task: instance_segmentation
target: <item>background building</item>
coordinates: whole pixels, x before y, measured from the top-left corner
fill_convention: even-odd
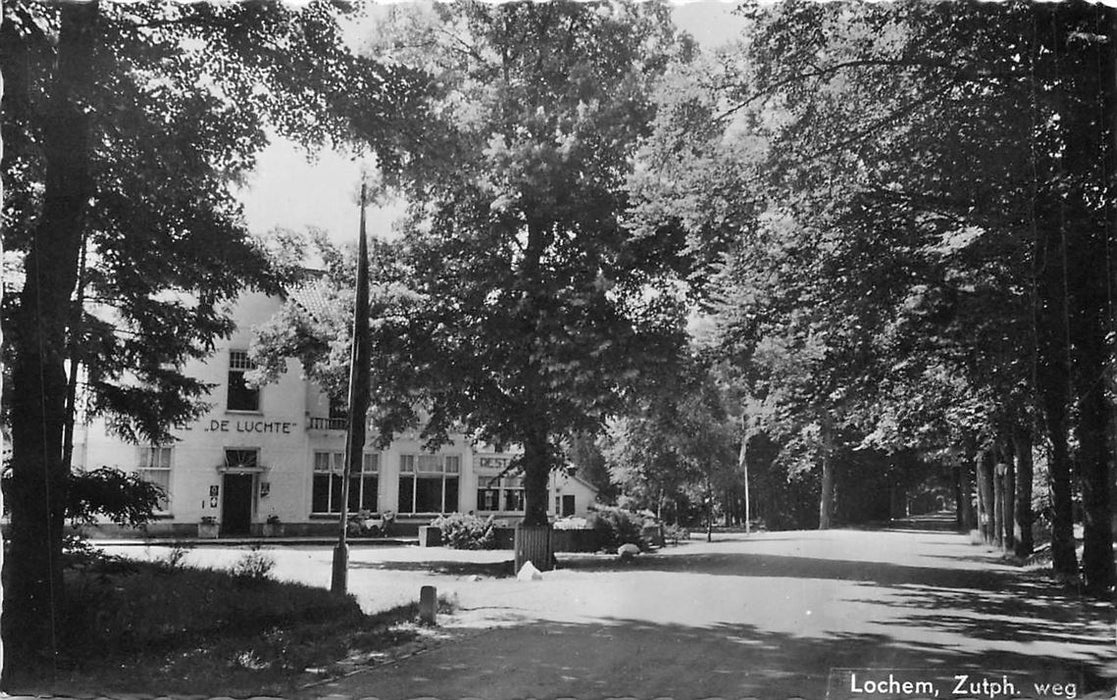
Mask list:
[[[136,473],[164,488],[167,494],[157,520],[148,526],[149,534],[193,535],[204,518],[214,518],[222,536],[259,535],[271,515],[284,524],[285,535],[336,533],[341,506],[346,420],[331,415],[329,399],[320,387],[302,377],[296,360],[288,360],[288,370],[275,382],[254,390],[245,382],[245,372],[252,369],[247,353],[253,326],[270,318],[280,308],[281,300],[261,294],[245,294],[235,310],[236,332],[205,361],[188,366],[188,373],[212,385],[209,410],[195,422],[173,428],[174,441],[162,446],[130,445],[111,434],[104,421],[96,420],[78,428],[75,437],[74,468],[92,470],[105,465]],[[515,453],[498,451],[487,445],[475,445],[462,434],[433,453],[423,449],[417,432],[401,435],[384,450],[365,449],[360,473],[351,474],[348,510],[396,513],[395,532],[408,534],[442,513],[471,512],[514,521],[525,510],[521,477],[507,469]],[[553,474],[549,502],[552,515],[584,515],[597,494],[593,487],[574,476]],[[365,444],[375,445],[374,434]]]

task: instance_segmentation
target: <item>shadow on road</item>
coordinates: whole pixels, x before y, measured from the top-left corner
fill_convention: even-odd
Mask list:
[[[485,577],[501,578],[514,576],[514,561],[510,559],[506,561],[492,562],[445,561],[395,561],[351,562],[349,566],[351,570],[363,569],[368,570],[421,571],[454,576],[468,576],[475,575]]]
[[[560,555],[560,567],[570,573],[545,580],[557,595],[600,590],[608,603],[583,616],[514,620],[523,599],[508,609],[513,625],[464,637],[404,664],[355,676],[330,686],[331,691],[356,696],[400,697],[674,697],[826,697],[828,672],[834,668],[932,671],[946,683],[962,673],[976,678],[1007,674],[1018,684],[1075,681],[1077,696],[1113,688],[1103,676],[1113,667],[1113,612],[1109,606],[1078,596],[1040,573],[1001,565],[995,556],[965,547],[921,549],[937,542],[913,532],[875,553],[873,537],[840,538],[803,547],[771,544],[776,538],[728,540],[727,547],[682,547],[625,561],[605,555]],[[502,576],[509,563],[438,562],[378,562],[365,568],[435,571],[457,575]],[[724,614],[696,615],[693,623],[678,616],[707,609],[693,602],[701,595],[724,597]],[[827,609],[805,625],[804,609],[807,604]],[[804,542],[820,536],[788,534],[779,538]],[[682,609],[662,616],[656,606],[674,604]],[[572,596],[562,612],[575,613],[578,598]],[[628,574],[666,572],[674,576],[629,576]],[[943,685],[940,697],[952,697],[950,685]],[[528,590],[508,581],[507,591]]]
[[[577,570],[598,571],[639,569],[653,571],[682,572],[745,577],[781,577],[862,581],[892,586],[913,583],[994,590],[1008,584],[1016,575],[1001,571],[946,569],[854,560],[827,559],[760,553],[704,553],[695,554],[645,555],[629,561],[621,561],[614,557],[593,556],[573,557],[561,561],[561,567]]]
[[[919,669],[942,677],[941,696],[947,698],[958,673],[978,677],[1006,674],[1020,687],[1032,682],[1075,681],[1078,695],[1108,687],[1088,664],[1069,664],[1063,658],[1006,651],[987,651],[979,653],[930,642],[901,641],[884,634],[836,633],[806,637],[760,629],[750,624],[726,623],[704,628],[609,617],[590,623],[545,622],[480,634],[424,655],[421,665],[379,669],[329,685],[330,692],[356,696],[374,692],[380,698],[431,697],[484,697],[488,698],[557,697],[601,698],[613,696],[691,698],[730,697],[826,697],[827,681],[831,668],[885,669],[903,674],[903,669]]]

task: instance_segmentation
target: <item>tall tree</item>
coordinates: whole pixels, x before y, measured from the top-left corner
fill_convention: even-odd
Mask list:
[[[377,47],[393,56],[423,65],[441,87],[430,108],[441,119],[428,130],[427,141],[438,146],[405,165],[397,182],[413,205],[403,248],[410,287],[422,298],[421,311],[399,329],[386,361],[397,365],[406,358],[422,369],[411,376],[380,375],[398,396],[414,392],[417,378],[429,413],[428,434],[436,437],[458,420],[491,442],[522,445],[527,525],[546,525],[548,473],[558,464],[562,443],[575,434],[596,432],[627,396],[664,376],[684,345],[682,290],[687,261],[670,230],[637,237],[622,221],[628,200],[624,187],[638,140],[647,132],[654,109],[651,88],[671,60],[688,56],[689,44],[674,33],[667,6],[659,3],[511,3],[500,5],[464,2],[435,6],[432,15],[401,14]]]
[[[12,438],[11,476],[5,480],[11,515],[11,552],[5,557],[4,644],[7,674],[52,653],[55,613],[63,592],[59,555],[69,470],[64,444],[72,382],[78,381],[92,411],[106,416],[122,436],[137,441],[165,441],[169,424],[198,414],[208,387],[180,374],[184,361],[210,353],[214,339],[232,330],[224,306],[247,286],[276,290],[281,271],[268,264],[263,245],[249,238],[233,191],[267,141],[266,126],[309,145],[344,139],[358,129],[390,155],[376,129],[394,117],[397,105],[390,97],[405,81],[346,50],[331,5],[316,2],[294,10],[275,3],[63,3],[7,2],[0,27],[0,64],[6,81],[3,99],[4,249],[22,262],[19,293],[4,300],[5,416]],[[84,372],[67,372],[67,361]]]

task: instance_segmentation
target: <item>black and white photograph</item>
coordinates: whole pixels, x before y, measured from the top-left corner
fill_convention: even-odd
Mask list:
[[[4,0],[0,6],[0,251],[2,258],[0,697],[32,699],[481,700],[1112,700],[1117,697],[1117,513],[1117,4],[1104,2],[767,0],[726,1]]]

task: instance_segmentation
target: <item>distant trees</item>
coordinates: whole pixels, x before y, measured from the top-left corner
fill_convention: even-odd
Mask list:
[[[606,462],[630,505],[650,510],[658,516],[678,522],[686,521],[689,509],[699,510],[708,529],[712,526],[716,505],[727,511],[734,507],[728,495],[735,490],[738,474],[737,455],[740,436],[739,425],[726,406],[724,393],[716,384],[709,370],[692,359],[672,382],[669,390],[645,397],[636,410],[630,410],[611,424],[603,441]]]

